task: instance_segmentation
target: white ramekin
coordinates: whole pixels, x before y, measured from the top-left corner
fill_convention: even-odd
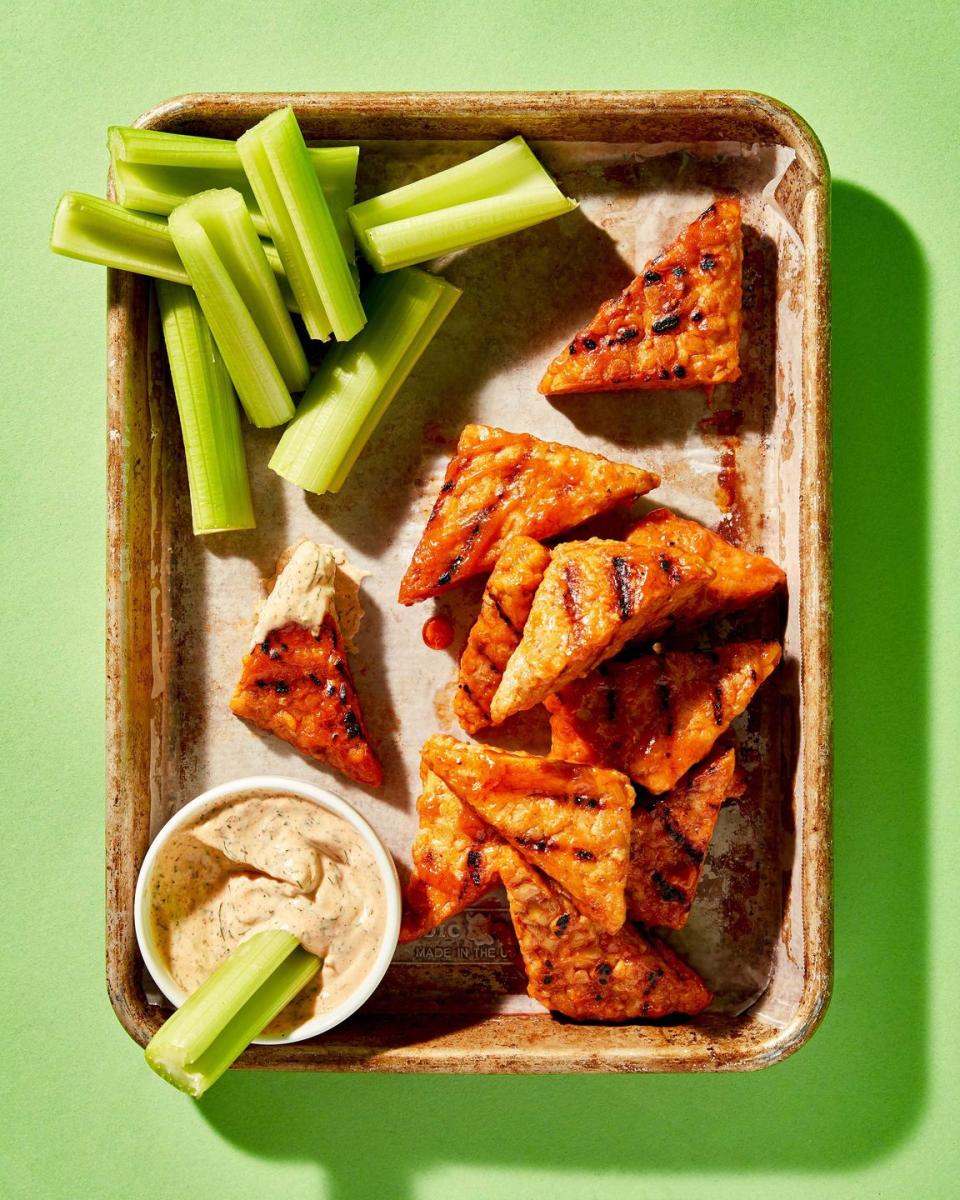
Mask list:
[[[359,833],[371,851],[381,875],[386,901],[386,916],[383,940],[379,951],[363,982],[334,1009],[323,1013],[282,1035],[255,1039],[256,1044],[275,1044],[301,1041],[325,1033],[348,1018],[369,998],[381,981],[391,961],[398,942],[401,916],[401,890],[396,868],[391,855],[369,823],[344,800],[323,788],[291,779],[273,776],[258,776],[234,780],[209,789],[181,808],[160,830],[148,850],[139,874],[134,901],[134,917],[137,942],[147,970],[165,997],[178,1008],[188,996],[170,975],[157,951],[152,938],[148,899],[152,869],[160,850],[172,833],[197,817],[204,809],[212,808],[226,800],[252,793],[290,794],[311,802],[341,817]]]

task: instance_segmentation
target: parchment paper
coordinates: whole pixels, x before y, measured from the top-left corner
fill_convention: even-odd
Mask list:
[[[479,603],[482,580],[410,609],[396,603],[397,591],[463,424],[479,421],[592,450],[657,471],[664,481],[641,508],[668,505],[779,561],[797,581],[798,420],[801,335],[795,288],[803,267],[803,247],[776,201],[776,189],[794,154],[784,148],[720,143],[664,146],[543,143],[535,149],[581,208],[572,214],[432,265],[464,290],[462,298],[403,388],[338,496],[309,496],[275,476],[265,467],[280,432],[247,430],[247,451],[258,523],[256,532],[194,538],[173,404],[157,405],[158,561],[154,661],[153,829],[204,788],[242,775],[270,773],[319,782],[357,805],[384,838],[404,871],[415,830],[419,747],[438,730],[462,736],[451,711],[457,659]],[[743,379],[708,396],[701,390],[582,396],[550,403],[535,390],[546,363],[592,313],[719,193],[742,196],[745,228]],[[233,717],[226,706],[251,634],[261,578],[271,575],[280,550],[301,535],[344,546],[353,562],[371,573],[362,590],[366,615],[352,664],[365,715],[385,767],[385,784],[377,793],[361,789]],[[791,938],[780,938],[786,900],[782,881],[793,859],[792,807],[798,679],[792,657],[798,627],[787,609],[784,665],[737,724],[749,785],[747,796],[722,811],[690,924],[673,940],[704,974],[722,1011],[741,1011],[764,991],[776,954],[790,954]],[[499,892],[430,936],[401,950],[372,1004],[381,1011],[524,1011],[538,1007],[527,998],[503,897]],[[388,142],[361,147],[361,198],[462,160],[487,144]],[[521,719],[490,740],[546,752],[546,723],[541,712]],[[781,604],[718,631],[724,636],[778,636],[785,625]],[[451,615],[457,634],[450,652],[431,651],[421,639],[422,624],[438,609]]]

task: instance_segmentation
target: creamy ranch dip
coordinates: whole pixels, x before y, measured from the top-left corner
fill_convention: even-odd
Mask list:
[[[264,1032],[279,1035],[338,1005],[357,988],[369,972],[384,938],[386,915],[384,885],[377,863],[362,836],[344,819],[307,800],[289,794],[247,793],[217,804],[171,835],[156,858],[149,882],[151,928],[157,952],[179,986],[189,993],[199,986],[231,949],[254,932],[274,928],[290,930],[307,949],[323,960],[321,970]]]
[[[337,620],[347,645],[351,649],[363,615],[358,589],[367,573],[350,563],[341,549],[303,538],[285,551],[278,564],[278,572],[272,587],[261,606],[250,644],[250,649],[265,640],[271,632],[291,623],[299,624],[314,633],[318,632],[327,613],[331,612]]]

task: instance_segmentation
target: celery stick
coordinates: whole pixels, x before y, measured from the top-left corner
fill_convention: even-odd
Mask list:
[[[131,212],[114,202],[82,193],[68,192],[61,199],[55,215],[50,247],[55,253],[113,268],[176,282],[189,283],[188,276],[171,238],[167,221]],[[275,248],[270,242],[262,242],[264,253],[277,280],[287,308],[296,313],[297,307]]]
[[[363,332],[348,344],[338,344],[325,357],[302,400],[296,417],[285,431],[268,466],[298,486],[317,493],[338,489],[392,399],[461,293],[444,280],[417,270],[407,270],[373,280],[363,296],[371,318]]]
[[[506,192],[530,178],[544,178],[544,170],[522,137],[518,136],[452,167],[354,205],[349,210],[350,221],[358,238],[362,242],[366,231],[374,226]]]
[[[267,236],[266,221],[259,209],[242,169],[221,171],[199,170],[149,166],[119,160],[113,163],[113,177],[117,199],[126,209],[157,215],[167,215],[176,207],[198,192],[229,187],[239,192],[243,197],[258,235]],[[348,261],[352,263],[355,257],[355,245],[347,211],[353,199],[352,184],[348,192],[324,186],[324,191],[336,229]]]
[[[229,269],[229,260],[225,262],[212,238],[193,211],[195,200],[176,208],[169,218],[169,229],[175,245],[188,272],[190,280],[248,418],[258,427],[269,427],[284,423],[293,416],[294,406],[288,389],[266,342]]]
[[[187,274],[169,234],[166,221],[131,213],[113,202],[77,192],[67,192],[60,201],[54,219],[50,248],[58,254],[179,283],[188,283]]]
[[[367,255],[377,271],[388,271],[420,262],[512,233],[569,211],[576,206],[575,202],[566,198],[554,185],[530,188],[469,202],[435,212],[407,218],[372,228],[367,233]]]
[[[194,534],[202,534],[255,527],[236,397],[225,367],[193,291],[187,286],[158,280],[157,291],[164,337],[180,420],[186,458]]]
[[[298,393],[306,387],[310,373],[306,356],[241,195],[232,189],[220,189],[198,194],[184,205],[184,210],[202,226],[256,324],[289,390]]]
[[[332,330],[341,342],[357,334],[366,321],[350,268],[336,232],[327,202],[310,164],[303,138],[291,107],[276,111],[240,137],[237,143],[240,158],[281,259],[310,336],[324,340]]]
[[[108,146],[112,159],[147,165],[213,170],[242,169],[235,141],[132,127],[111,126],[108,130]],[[308,147],[308,153],[322,182],[336,183],[353,189],[359,152],[358,146]]]
[[[577,203],[566,198],[520,136],[454,167],[353,206],[348,213],[364,255],[379,272],[396,269],[508,234],[571,210]]]
[[[145,1050],[146,1063],[162,1078],[193,1097],[201,1097],[254,1039],[312,978],[320,967],[320,960],[302,948],[294,935],[282,930],[268,930],[253,935],[236,947],[151,1039]]]
[[[192,194],[214,188],[233,187],[243,195],[259,234],[266,234],[266,224],[247,181],[234,141],[112,126],[107,134],[118,201],[127,208],[165,216]],[[308,147],[311,163],[326,197],[346,255],[352,260],[354,252],[353,237],[346,210],[353,204],[359,148],[355,146]]]
[[[271,270],[276,278],[286,308],[291,312],[298,312],[298,306],[291,289],[275,246],[269,241],[261,239],[261,246]]]
[[[459,291],[447,285],[450,290],[443,293],[408,346],[401,370],[393,373],[389,384],[382,389],[345,454],[328,490],[336,494],[340,491],[357,459],[385,414],[393,399],[412,367],[419,359],[446,318],[459,296]]]

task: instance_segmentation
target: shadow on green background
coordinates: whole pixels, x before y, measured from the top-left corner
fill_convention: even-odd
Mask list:
[[[927,874],[926,869],[927,742],[926,275],[920,247],[900,217],[874,195],[839,182],[833,188],[833,362],[835,587],[835,708],[836,984],[832,1008],[815,1040],[785,1064],[757,1074],[716,1076],[450,1077],[230,1073],[197,1109],[226,1139],[263,1158],[315,1162],[336,1197],[410,1196],[418,1173],[459,1163],[478,1168],[523,1166],[594,1173],[794,1171],[848,1171],[883,1157],[903,1141],[923,1113],[926,1089]]]

